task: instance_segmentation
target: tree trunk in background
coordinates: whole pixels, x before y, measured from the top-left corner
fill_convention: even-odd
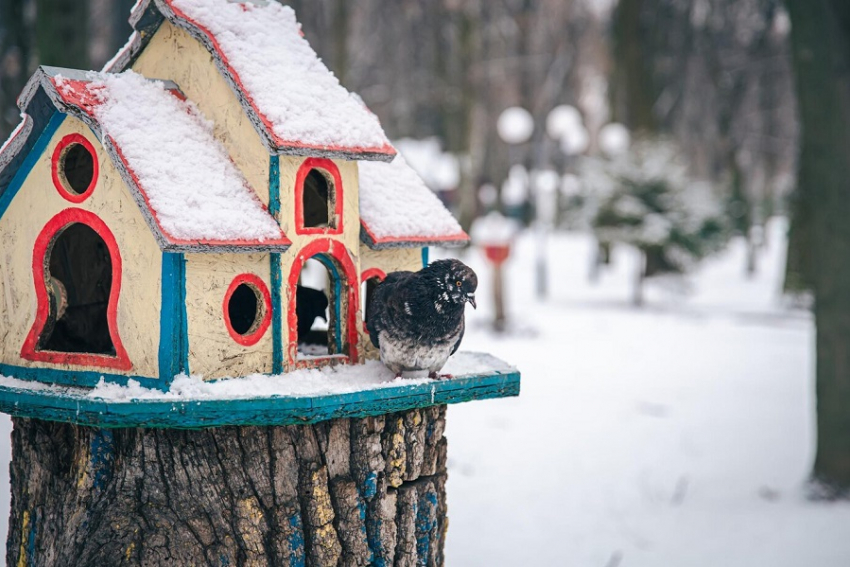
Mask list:
[[[282,566],[442,565],[446,520],[445,480],[446,474],[445,405],[375,417],[333,420],[313,425],[278,427],[228,427],[202,430],[136,429],[105,430],[15,417],[11,471],[12,505],[6,555],[7,565],[37,565],[41,567],[144,565],[170,567],[189,565]]]
[[[641,16],[643,0],[620,0],[614,12],[613,27],[614,77],[612,88],[614,94],[613,115],[615,119],[625,124],[630,130],[654,132],[657,127],[653,111],[655,96],[652,81],[652,74],[646,66],[651,58],[644,48],[642,35]]]
[[[7,138],[20,121],[19,113],[15,102],[31,72],[31,40],[32,28],[25,16],[26,3],[21,0],[0,0],[0,143]]]
[[[36,0],[36,48],[38,55],[39,64],[89,70],[88,43],[89,36],[88,31],[89,20],[88,2],[81,0]]]
[[[809,246],[805,251],[812,259],[817,334],[816,361],[817,424],[818,430],[817,449],[812,479],[826,491],[820,495],[830,497],[850,494],[850,221],[850,64],[850,4],[844,0],[786,0],[792,23],[792,41],[802,133],[798,183],[799,197],[809,213]]]

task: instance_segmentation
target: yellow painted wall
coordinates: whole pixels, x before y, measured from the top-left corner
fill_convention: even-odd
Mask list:
[[[214,131],[261,200],[268,205],[269,155],[253,125],[245,114],[234,92],[220,74],[209,51],[186,31],[164,22],[131,68],[147,77],[173,80],[214,124]],[[233,341],[224,325],[221,305],[227,287],[235,275],[244,271],[254,272],[270,285],[268,255],[187,255],[187,311],[189,323],[190,370],[210,378],[237,375],[248,372],[267,372],[271,370],[271,328],[255,346],[245,347]],[[373,251],[360,244],[358,168],[355,161],[333,160],[339,169],[343,186],[343,234],[325,236],[345,246],[358,274],[371,267],[380,267],[388,272],[401,269],[416,270],[422,266],[420,248]],[[298,169],[306,157],[280,156],[280,211],[278,219],[284,232],[292,242],[291,248],[281,255],[282,343],[285,350],[289,342],[289,331],[286,311],[289,299],[288,279],[294,261],[306,245],[321,236],[297,234],[295,230],[295,182]],[[358,350],[362,353],[370,347],[362,325],[362,315],[358,301],[356,318],[360,340]]]
[[[122,260],[122,278],[117,320],[119,335],[134,367],[123,374],[156,378],[158,373],[159,319],[161,300],[161,252],[129,191],[97,139],[86,125],[73,117],[66,117],[0,220],[0,240],[3,244],[0,254],[0,361],[21,366],[87,370],[83,367],[29,361],[20,358],[21,347],[34,322],[36,302],[32,265],[35,240],[48,221],[59,212],[68,208],[79,208],[94,213],[107,224],[118,245]],[[100,168],[98,180],[92,195],[80,204],[72,203],[60,196],[51,179],[51,157],[58,142],[66,135],[76,132],[89,140],[95,149]],[[110,369],[104,372],[123,373]]]
[[[184,30],[164,21],[131,68],[147,78],[173,80],[190,100],[195,103],[204,115],[214,122],[214,135],[223,142],[230,156],[264,204],[268,205],[269,155],[253,125],[245,114],[235,94],[216,67],[212,57],[205,47]]]
[[[271,292],[270,261],[269,254],[251,254],[186,254],[186,288],[189,353],[189,367],[192,374],[202,374],[207,379],[258,373],[270,373],[272,369],[272,329],[271,324],[257,344],[245,346],[235,341],[228,332],[224,318],[223,303],[227,290],[236,275],[248,272],[259,277]]]
[[[332,160],[339,170],[342,182],[343,204],[343,233],[338,235],[298,235],[295,229],[295,191],[297,170],[307,158],[302,157],[280,156],[280,197],[281,207],[278,219],[284,232],[292,242],[291,248],[285,253],[281,254],[281,261],[283,310],[287,307],[290,295],[288,280],[294,262],[305,246],[318,238],[327,238],[339,243],[345,247],[359,276],[359,236],[360,232],[358,168],[356,161]],[[282,339],[284,347],[289,344],[289,332],[285,311],[283,317],[284,322]],[[359,303],[358,299],[357,312],[358,327],[360,319]]]

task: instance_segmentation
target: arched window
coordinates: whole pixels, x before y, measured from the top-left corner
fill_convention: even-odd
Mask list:
[[[356,318],[358,285],[354,265],[342,244],[323,239],[311,243],[298,253],[289,275],[289,308],[288,312],[289,344],[287,351],[288,362],[293,366],[310,366],[342,360],[357,361],[357,335]]]
[[[80,203],[90,196],[97,182],[99,171],[99,166],[94,147],[86,138],[79,134],[69,134],[61,139],[53,153],[51,163],[53,183],[62,197],[73,203]]]
[[[378,268],[371,268],[361,273],[361,288],[362,318],[365,324],[367,320],[367,311],[376,287],[380,283],[385,279],[386,275],[384,271]]]
[[[330,159],[310,158],[303,162],[296,175],[295,200],[296,234],[341,234],[343,229],[343,188],[340,173],[335,164]]]
[[[36,240],[33,260],[34,282],[37,301],[36,319],[20,353],[24,359],[76,365],[128,369],[132,366],[118,336],[117,311],[121,280],[121,259],[117,244],[107,226],[94,214],[78,209],[66,209],[50,220]]]

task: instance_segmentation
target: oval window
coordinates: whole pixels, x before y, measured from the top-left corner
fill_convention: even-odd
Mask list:
[[[226,293],[223,307],[225,323],[232,338],[241,344],[248,346],[255,344],[261,339],[269,325],[271,317],[271,301],[268,289],[264,282],[258,277],[252,274],[241,274],[234,279]]]
[[[52,173],[54,184],[59,192],[65,199],[75,203],[79,203],[86,199],[92,192],[96,183],[98,174],[98,162],[92,145],[87,139],[78,134],[72,134],[63,138],[55,149],[52,160]]]

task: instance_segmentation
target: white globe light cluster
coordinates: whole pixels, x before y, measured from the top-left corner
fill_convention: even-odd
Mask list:
[[[534,129],[534,123],[533,118],[529,112],[523,108],[515,106],[505,109],[500,115],[497,121],[497,130],[500,137],[503,141],[509,144],[521,144],[527,142],[530,138]]]
[[[560,148],[567,155],[577,155],[586,151],[589,144],[589,134],[583,123],[583,119],[579,110],[570,105],[559,105],[552,110],[547,117],[546,126],[548,135],[555,140],[559,141]]]
[[[631,138],[628,130],[623,124],[611,122],[602,127],[599,132],[598,141],[600,149],[606,154],[611,157],[625,153],[629,149]]]

